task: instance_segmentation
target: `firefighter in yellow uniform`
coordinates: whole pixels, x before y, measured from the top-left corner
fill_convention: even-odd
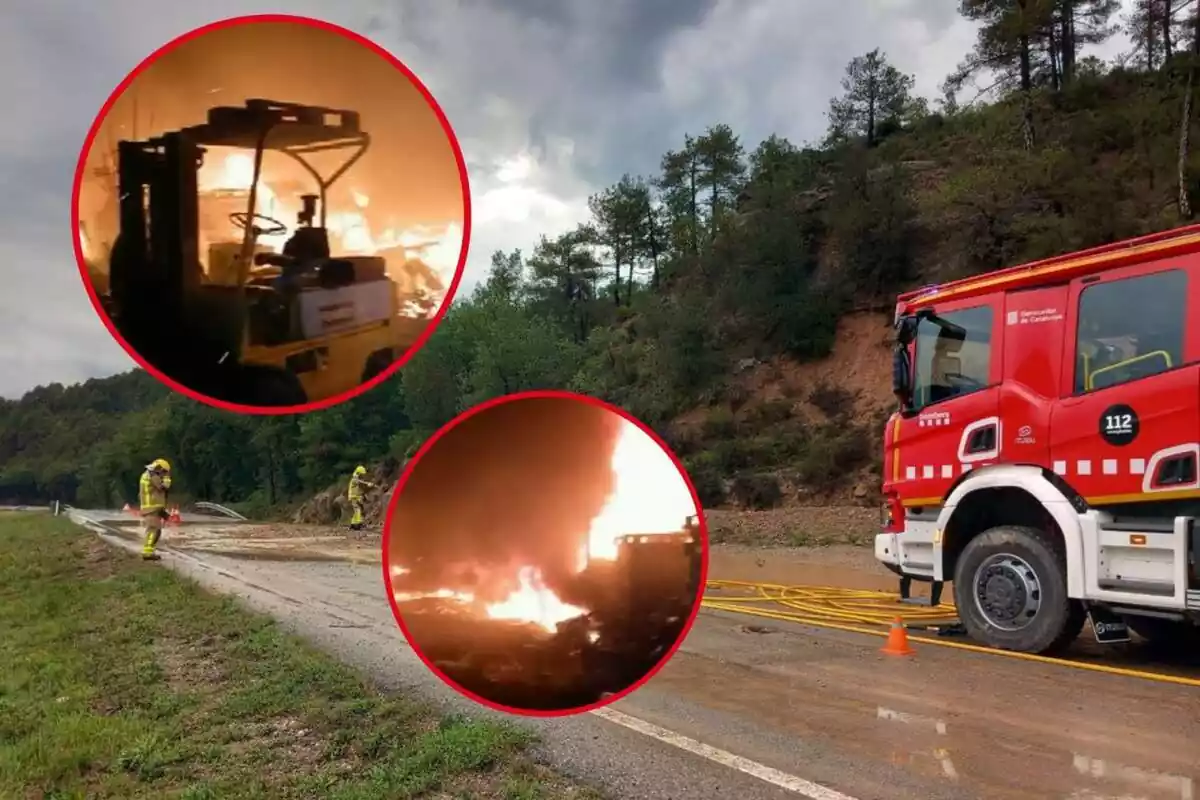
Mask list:
[[[142,552],[143,560],[159,560],[160,556],[154,551],[161,536],[163,525],[169,515],[167,508],[167,499],[171,485],[171,466],[166,460],[160,458],[148,465],[140,480],[139,491],[139,503],[145,537]]]
[[[365,476],[367,471],[365,467],[360,465],[355,468],[350,480],[347,496],[353,512],[350,524],[352,530],[361,530],[364,522],[364,496],[365,490],[374,488],[374,484],[366,480]]]

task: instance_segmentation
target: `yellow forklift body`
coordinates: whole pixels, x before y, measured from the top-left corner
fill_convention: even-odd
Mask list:
[[[239,362],[248,366],[268,367],[291,372],[297,376],[309,402],[318,402],[352,390],[388,367],[412,346],[428,324],[428,320],[396,316],[388,321],[375,322],[338,333],[274,346],[245,345]],[[372,355],[388,351],[392,356],[386,363],[372,364]]]

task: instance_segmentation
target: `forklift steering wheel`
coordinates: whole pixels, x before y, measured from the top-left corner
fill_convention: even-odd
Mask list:
[[[230,221],[240,229],[245,230],[251,221],[262,221],[270,224],[265,228],[254,225],[256,235],[271,236],[284,235],[288,229],[284,223],[274,218],[260,214],[249,215],[245,212],[235,212],[228,215]]]

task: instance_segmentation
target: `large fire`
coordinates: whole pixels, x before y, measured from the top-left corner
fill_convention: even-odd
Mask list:
[[[629,421],[624,421],[612,457],[615,485],[606,504],[592,521],[586,545],[588,559],[611,560],[616,558],[618,537],[630,534],[648,535],[678,533],[685,518],[697,512],[689,489],[672,460],[653,438]]]
[[[398,248],[421,251],[423,260],[447,283],[457,265],[461,236],[457,226],[448,226],[442,231],[401,229],[392,219],[381,229],[376,229],[368,217],[369,195],[352,187],[346,196],[344,206],[337,205],[340,195],[330,196],[330,209],[326,215],[326,227],[331,235],[331,248],[340,255],[372,255]],[[254,177],[254,157],[248,153],[234,152],[221,159],[207,160],[198,173],[198,187],[201,197],[248,193]],[[256,209],[259,214],[274,218],[291,227],[301,207],[298,196],[286,199],[277,189],[280,182],[268,179],[264,170],[260,175],[256,190]],[[202,231],[201,252],[206,253],[208,242],[214,240],[241,241],[242,231],[230,221],[223,220],[218,229]],[[259,235],[258,242],[277,251],[291,233]]]
[[[614,560],[617,556],[619,538],[628,534],[655,535],[679,533],[686,518],[696,513],[696,507],[687,485],[670,457],[654,440],[633,423],[624,420],[612,456],[614,486],[603,508],[592,520],[576,566],[578,572],[585,570],[590,561]],[[503,600],[482,603],[483,612],[491,619],[531,623],[553,634],[559,624],[588,614],[587,609],[565,603],[553,590],[545,585],[539,570],[530,565],[518,568],[515,587]],[[467,604],[476,604],[475,594],[444,588],[429,592],[395,594],[397,601],[427,598],[444,598]],[[390,570],[394,578],[407,574],[411,570],[394,564]]]

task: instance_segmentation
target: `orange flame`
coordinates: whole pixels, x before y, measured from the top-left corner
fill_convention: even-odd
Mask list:
[[[631,534],[646,535],[681,533],[686,517],[697,513],[693,499],[686,483],[673,461],[654,439],[633,423],[624,420],[612,457],[615,485],[606,504],[592,521],[587,538],[585,555],[588,560],[614,560],[617,555],[617,541],[622,536]]]
[[[81,246],[85,259],[90,260],[92,256],[90,240],[85,231],[82,222],[78,226],[78,233]]]
[[[371,203],[368,195],[352,187],[349,191],[352,208],[331,208],[326,215],[326,227],[334,239],[335,250],[344,255],[373,255],[392,248],[421,249],[432,253],[430,265],[444,281],[457,265],[458,246],[453,240],[458,233],[457,226],[449,226],[439,233],[404,230],[392,224],[376,232],[364,212]],[[254,159],[250,154],[239,152],[205,164],[197,175],[200,194],[220,192],[248,192],[253,181]],[[256,191],[257,213],[277,219],[286,224],[292,223],[300,209],[299,203],[284,200],[269,184],[265,172],[260,172]],[[272,247],[280,247],[287,237],[286,233],[258,237],[262,243]],[[230,223],[228,229],[220,233],[233,241],[241,240],[241,230]]]
[[[452,600],[464,604],[471,604],[475,603],[475,597],[472,593],[458,591],[446,588],[423,592],[394,592],[396,602],[405,602],[424,599],[441,599]]]
[[[558,624],[585,615],[587,610],[564,602],[552,591],[543,585],[541,573],[536,569],[528,566],[520,569],[518,576],[518,587],[505,600],[487,605],[486,612],[491,619],[527,622],[535,624],[552,633],[556,631]]]

